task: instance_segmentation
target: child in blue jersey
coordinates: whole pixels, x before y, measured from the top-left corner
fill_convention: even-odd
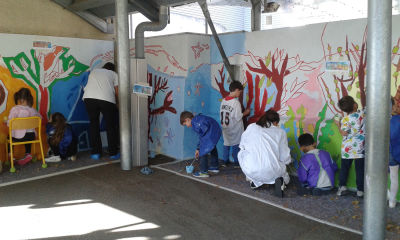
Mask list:
[[[200,171],[193,174],[193,176],[198,177],[209,177],[208,172],[215,173],[219,172],[218,158],[218,154],[216,146],[221,136],[221,129],[217,121],[210,117],[201,114],[194,116],[191,112],[185,111],[180,114],[180,121],[181,125],[188,127],[192,127],[192,130],[199,135],[199,142],[195,153],[195,157],[200,159]],[[208,167],[208,153],[211,157],[210,167]]]
[[[400,161],[400,116],[398,111],[396,111],[397,107],[394,102],[394,100],[392,97],[392,116],[390,122],[390,151],[389,168],[390,182],[391,182],[389,191],[388,192],[388,200],[390,209],[396,207],[396,197],[398,190],[398,176]]]

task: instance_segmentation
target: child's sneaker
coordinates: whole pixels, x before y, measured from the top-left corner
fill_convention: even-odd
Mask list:
[[[68,160],[72,161],[76,161],[76,155],[75,155],[68,157]]]
[[[357,191],[356,195],[357,193],[357,197],[363,197],[364,196],[364,192],[362,191]]]
[[[223,161],[220,165],[221,167],[225,167],[224,168],[229,166],[230,162],[229,161],[227,162]]]
[[[25,165],[26,164],[32,160],[32,155],[30,154],[26,154],[24,158],[20,160],[17,161],[17,164],[21,166]]]
[[[211,176],[207,173],[200,172],[197,172],[193,173],[194,178],[195,177],[204,178]]]
[[[239,163],[233,163],[232,166],[233,164],[233,168],[240,168],[240,167]]]
[[[255,190],[259,187],[256,187],[254,183],[251,181],[250,182],[250,188],[254,190]]]
[[[93,160],[99,160],[100,158],[100,154],[91,154],[90,158]]]
[[[283,192],[284,186],[283,177],[280,177],[275,180],[275,188],[274,192],[275,196],[282,198],[283,198]]]
[[[337,196],[341,196],[347,191],[347,187],[345,186],[340,186],[337,192]]]
[[[396,201],[393,201],[389,200],[389,208],[395,208],[396,206]]]
[[[209,167],[208,172],[216,174],[220,172],[219,171],[218,167]]]
[[[117,154],[110,156],[110,159],[115,160],[119,160],[121,155],[119,154],[121,153],[117,153]]]
[[[61,157],[59,156],[50,156],[52,157],[45,158],[45,162],[49,162],[54,163],[59,162],[61,161]]]

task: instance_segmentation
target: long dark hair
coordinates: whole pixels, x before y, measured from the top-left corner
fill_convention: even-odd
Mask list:
[[[54,126],[55,130],[54,134],[50,139],[50,144],[56,146],[59,144],[62,139],[63,138],[65,129],[67,125],[66,119],[65,118],[61,113],[57,112],[55,113],[53,113],[51,117],[51,124]]]
[[[280,120],[279,114],[275,111],[270,109],[271,110],[266,111],[264,115],[256,122],[256,124],[262,127],[264,127],[269,128],[273,123],[281,121]]]
[[[28,106],[31,107],[33,106],[33,97],[29,89],[27,88],[21,88],[19,91],[14,94],[14,100],[16,105],[18,105],[18,102],[21,100],[25,100]]]

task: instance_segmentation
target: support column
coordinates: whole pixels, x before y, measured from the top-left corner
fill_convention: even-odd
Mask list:
[[[251,0],[252,7],[251,12],[251,30],[254,31],[260,31],[261,29],[261,0]]]
[[[372,0],[368,0],[368,21],[367,74],[367,102],[366,125],[366,165],[365,184],[366,190],[364,210],[363,239],[373,240],[385,238],[387,187],[388,180],[387,175],[388,170],[389,138],[390,101],[391,61],[392,6],[392,0],[386,0],[380,1]]]
[[[130,81],[129,77],[130,75],[129,52],[129,41],[128,34],[129,36],[128,21],[128,0],[115,0],[116,20],[117,46],[117,59],[119,83],[119,112],[120,136],[121,158],[121,166],[122,170],[131,170],[132,166],[131,157],[132,139],[131,132],[131,116],[130,93]]]

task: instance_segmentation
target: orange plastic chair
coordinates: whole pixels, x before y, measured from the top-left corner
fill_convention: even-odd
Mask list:
[[[11,165],[10,172],[15,172],[14,162],[13,155],[13,147],[14,145],[18,145],[33,144],[34,150],[35,148],[34,142],[35,143],[39,143],[42,159],[42,168],[46,168],[47,166],[44,156],[42,143],[41,136],[41,118],[39,117],[28,117],[24,118],[14,118],[9,121],[9,138],[7,141],[10,145],[10,154],[11,160],[10,158]],[[12,130],[24,130],[26,129],[38,129],[37,134],[38,136],[36,140],[21,142],[13,142],[12,139]],[[8,151],[8,144],[4,144],[6,145],[6,154]]]

